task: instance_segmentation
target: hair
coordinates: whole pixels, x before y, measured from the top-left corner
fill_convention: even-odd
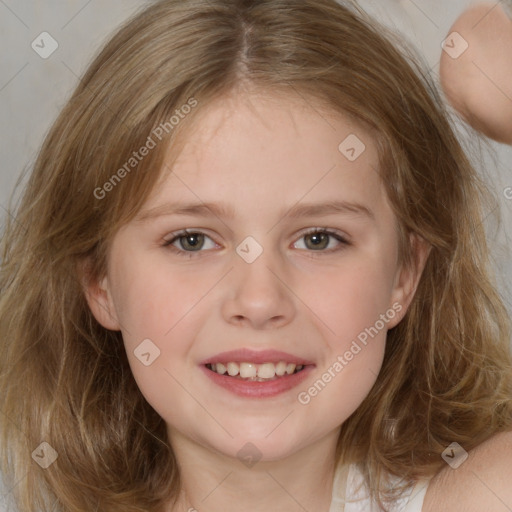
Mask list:
[[[163,420],[142,396],[131,373],[120,332],[106,330],[94,318],[85,298],[84,279],[98,279],[105,274],[109,245],[118,228],[134,217],[164,174],[164,155],[178,153],[179,141],[187,139],[196,111],[246,84],[271,92],[292,90],[333,112],[351,117],[371,131],[379,148],[380,175],[398,223],[400,263],[411,266],[416,261],[410,234],[415,234],[432,246],[413,301],[401,322],[388,332],[382,371],[361,406],[342,424],[336,458],[359,465],[373,498],[384,501],[397,495],[383,485],[389,475],[397,476],[408,486],[419,478],[435,475],[444,464],[440,454],[454,440],[468,451],[498,432],[512,429],[512,366],[509,348],[511,325],[491,271],[483,217],[492,195],[463,151],[435,86],[407,51],[399,48],[393,36],[353,5],[339,5],[335,0],[165,0],[152,3],[122,26],[93,61],[46,137],[18,207],[6,224],[0,278],[0,400],[1,456],[4,475],[9,476],[20,512],[101,510],[111,512],[158,511],[180,491],[180,476]],[[59,453],[56,461],[44,470],[33,461],[30,454],[45,440]],[[150,137],[156,144],[143,159],[134,163],[134,151],[147,144]],[[179,123],[169,129],[169,118],[181,112]]]
[[[505,0],[502,7],[506,14],[512,19],[512,0]]]

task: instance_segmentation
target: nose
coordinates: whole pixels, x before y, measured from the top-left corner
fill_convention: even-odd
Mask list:
[[[295,296],[287,281],[287,274],[282,265],[277,265],[277,258],[271,256],[271,250],[265,250],[253,263],[248,263],[235,254],[234,268],[230,273],[222,306],[222,314],[226,322],[236,326],[247,326],[257,330],[273,329],[285,326],[292,321],[296,312]]]

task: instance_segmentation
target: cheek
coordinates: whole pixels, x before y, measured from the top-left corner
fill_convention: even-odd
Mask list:
[[[334,428],[340,425],[353,414],[367,396],[375,382],[380,371],[384,355],[386,332],[380,332],[373,337],[369,336],[364,343],[356,338],[349,341],[341,342],[333,349],[331,357],[319,371],[314,380],[307,383],[300,391],[297,396],[298,402],[309,410],[309,414],[313,417],[323,418],[324,428]]]
[[[343,403],[339,420],[343,421],[356,410],[366,397],[377,379],[379,373],[381,368],[385,349],[385,332],[381,332],[373,338],[368,340],[366,345],[356,340],[350,346],[343,354],[341,358],[336,359],[341,364],[337,368],[342,368],[339,375],[339,381],[333,388],[334,395],[332,399],[334,403],[338,402]]]
[[[189,313],[198,299],[198,292],[192,291],[184,285],[184,279],[175,274],[171,278],[155,266],[144,266],[135,271],[134,267],[128,265],[120,270],[124,276],[133,276],[121,283],[117,290],[117,300],[119,306],[121,329],[125,348],[133,376],[141,393],[161,417],[165,417],[167,421],[175,422],[179,420],[177,411],[184,415],[190,406],[190,397],[181,385],[187,372],[187,358],[191,342],[194,338],[195,323],[189,322]]]
[[[155,259],[142,261],[133,255],[129,260],[120,261],[113,274],[114,291],[113,298],[120,323],[125,348],[134,377],[141,391],[149,402],[157,408],[159,404],[167,401],[170,393],[176,398],[182,397],[183,391],[172,376],[182,382],[184,373],[189,370],[187,358],[201,324],[200,320],[207,310],[205,296],[219,278],[215,275],[194,272],[185,268],[171,271],[162,262]],[[184,399],[185,407],[187,395]]]
[[[305,384],[297,397],[300,404],[310,407],[321,416],[323,411],[330,410],[329,421],[333,428],[347,419],[357,408],[367,395],[374,384],[381,368],[385,350],[387,332],[398,310],[390,306],[390,275],[382,261],[360,259],[358,262],[336,272],[328,272],[317,274],[315,280],[311,280],[307,293],[308,301],[315,313],[323,322],[318,323],[326,341],[325,357],[321,359],[315,379]]]
[[[330,332],[329,339],[334,338],[331,345],[338,350],[343,350],[349,341],[355,338],[366,329],[374,326],[378,321],[377,330],[383,330],[383,326],[379,320],[389,309],[391,292],[390,275],[381,263],[374,261],[368,263],[361,261],[350,265],[346,265],[335,270],[329,269],[318,271],[309,279],[303,282],[299,293],[301,297],[307,297],[306,303],[321,321],[320,326],[324,332]],[[392,310],[387,316],[394,315]]]
[[[196,307],[204,297],[215,281],[215,276],[201,276],[187,269],[175,269],[171,271],[157,259],[141,261],[134,258],[119,267],[115,275],[116,293],[114,300],[118,317],[131,344],[146,338],[164,341],[172,336],[174,329],[179,327],[189,314],[194,314]]]

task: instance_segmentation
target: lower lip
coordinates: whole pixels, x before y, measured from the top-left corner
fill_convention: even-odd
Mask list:
[[[202,365],[201,367],[208,377],[216,384],[226,389],[236,395],[247,398],[267,398],[276,396],[291,390],[303,381],[310,373],[314,369],[314,365],[307,365],[302,370],[297,373],[280,377],[274,380],[260,382],[243,380],[225,375],[221,375],[209,369]]]

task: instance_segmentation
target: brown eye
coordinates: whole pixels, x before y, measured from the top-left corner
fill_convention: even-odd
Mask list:
[[[202,232],[190,231],[185,230],[174,234],[169,240],[166,240],[163,246],[171,249],[178,254],[190,257],[195,253],[200,253],[204,247],[207,240],[211,240],[212,246],[208,248],[215,248],[216,245],[211,238]]]
[[[350,245],[348,241],[338,233],[330,230],[316,228],[303,234],[301,238],[305,241],[304,245],[304,249],[309,250],[309,252],[329,253],[338,250],[344,246]]]
[[[190,233],[192,234],[181,235],[176,239],[180,244],[182,249],[195,251],[196,250],[200,250],[204,242],[204,235],[200,233]]]
[[[328,248],[330,235],[323,232],[317,232],[305,235],[304,239],[306,240],[306,247],[314,249],[323,249]],[[307,243],[308,240],[310,240],[310,244]]]

